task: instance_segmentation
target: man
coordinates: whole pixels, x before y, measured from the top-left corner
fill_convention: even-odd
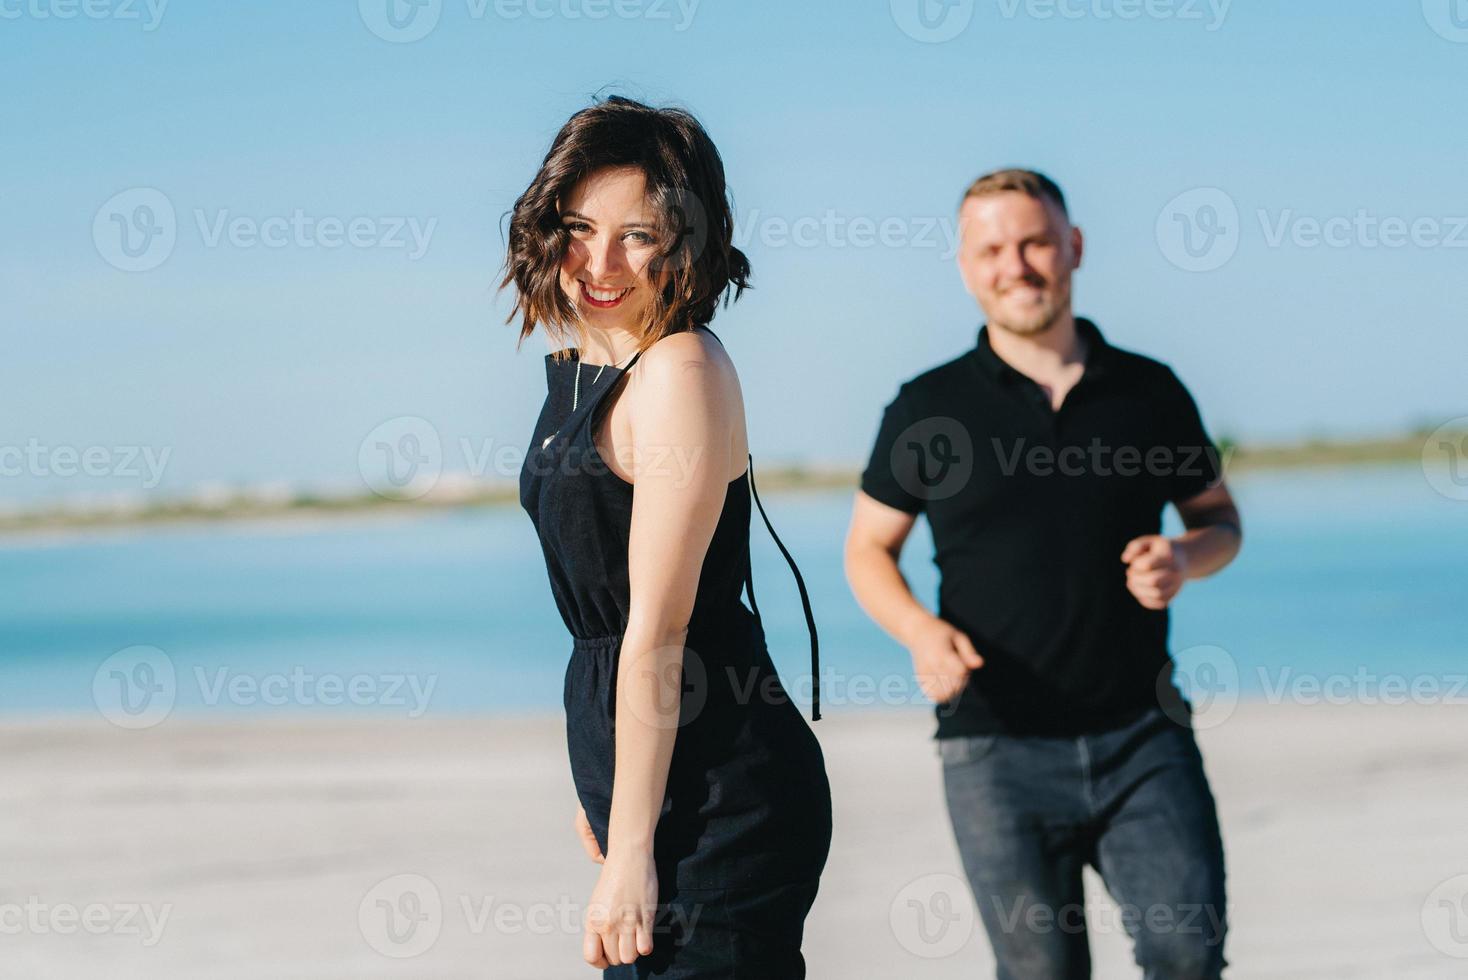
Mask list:
[[[1005,170],[981,177],[961,202],[959,271],[987,318],[973,350],[906,383],[888,406],[857,497],[846,547],[847,579],[864,610],[910,652],[920,685],[937,704],[937,736],[949,813],[969,881],[997,959],[999,980],[1066,980],[1090,976],[1081,869],[1092,864],[1112,893],[1148,980],[1219,978],[1226,925],[1223,856],[1214,803],[1189,723],[1189,707],[1171,682],[1167,608],[1186,581],[1210,575],[1230,562],[1241,546],[1241,522],[1192,398],[1168,366],[1109,345],[1095,325],[1072,314],[1072,274],[1081,264],[1084,237],[1070,222],[1063,194],[1051,180],[1033,171]],[[915,600],[899,570],[900,551],[919,513],[929,518],[941,580],[937,616]],[[1175,505],[1187,531],[1174,539],[1159,534],[1165,504]]]

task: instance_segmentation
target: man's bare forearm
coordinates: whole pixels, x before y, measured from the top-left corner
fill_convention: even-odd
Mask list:
[[[1242,541],[1242,532],[1234,515],[1233,519],[1222,518],[1213,523],[1190,528],[1174,539],[1185,555],[1186,576],[1190,579],[1204,578],[1217,572],[1228,565],[1239,553]]]
[[[898,643],[908,646],[914,629],[932,619],[934,614],[915,598],[900,570],[897,557],[884,548],[874,545],[850,545],[846,550],[845,571],[854,595],[865,613]]]

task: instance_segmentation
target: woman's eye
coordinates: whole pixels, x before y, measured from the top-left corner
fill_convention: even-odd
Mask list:
[[[564,227],[574,234],[581,234],[590,230],[589,226],[585,222],[573,221],[565,224]]]
[[[641,245],[651,245],[655,243],[653,236],[646,232],[640,231],[636,231],[628,234],[626,238]]]

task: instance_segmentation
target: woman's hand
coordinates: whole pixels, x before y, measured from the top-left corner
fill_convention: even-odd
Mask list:
[[[574,822],[576,831],[584,849],[592,861],[599,864],[604,863],[604,856],[600,850],[600,846],[590,825],[583,806],[578,805],[577,814]]]
[[[588,964],[601,969],[634,962],[639,955],[649,955],[653,950],[653,924],[659,889],[652,854],[636,853],[632,858],[616,858],[605,862],[587,908],[582,954]]]

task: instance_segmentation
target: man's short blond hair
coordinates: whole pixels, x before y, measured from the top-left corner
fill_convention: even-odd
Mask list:
[[[960,202],[960,206],[970,198],[986,196],[1009,192],[1023,193],[1035,199],[1052,201],[1069,220],[1068,210],[1062,190],[1055,182],[1043,174],[1036,171],[1017,168],[1007,168],[988,173],[980,177],[969,186]]]

